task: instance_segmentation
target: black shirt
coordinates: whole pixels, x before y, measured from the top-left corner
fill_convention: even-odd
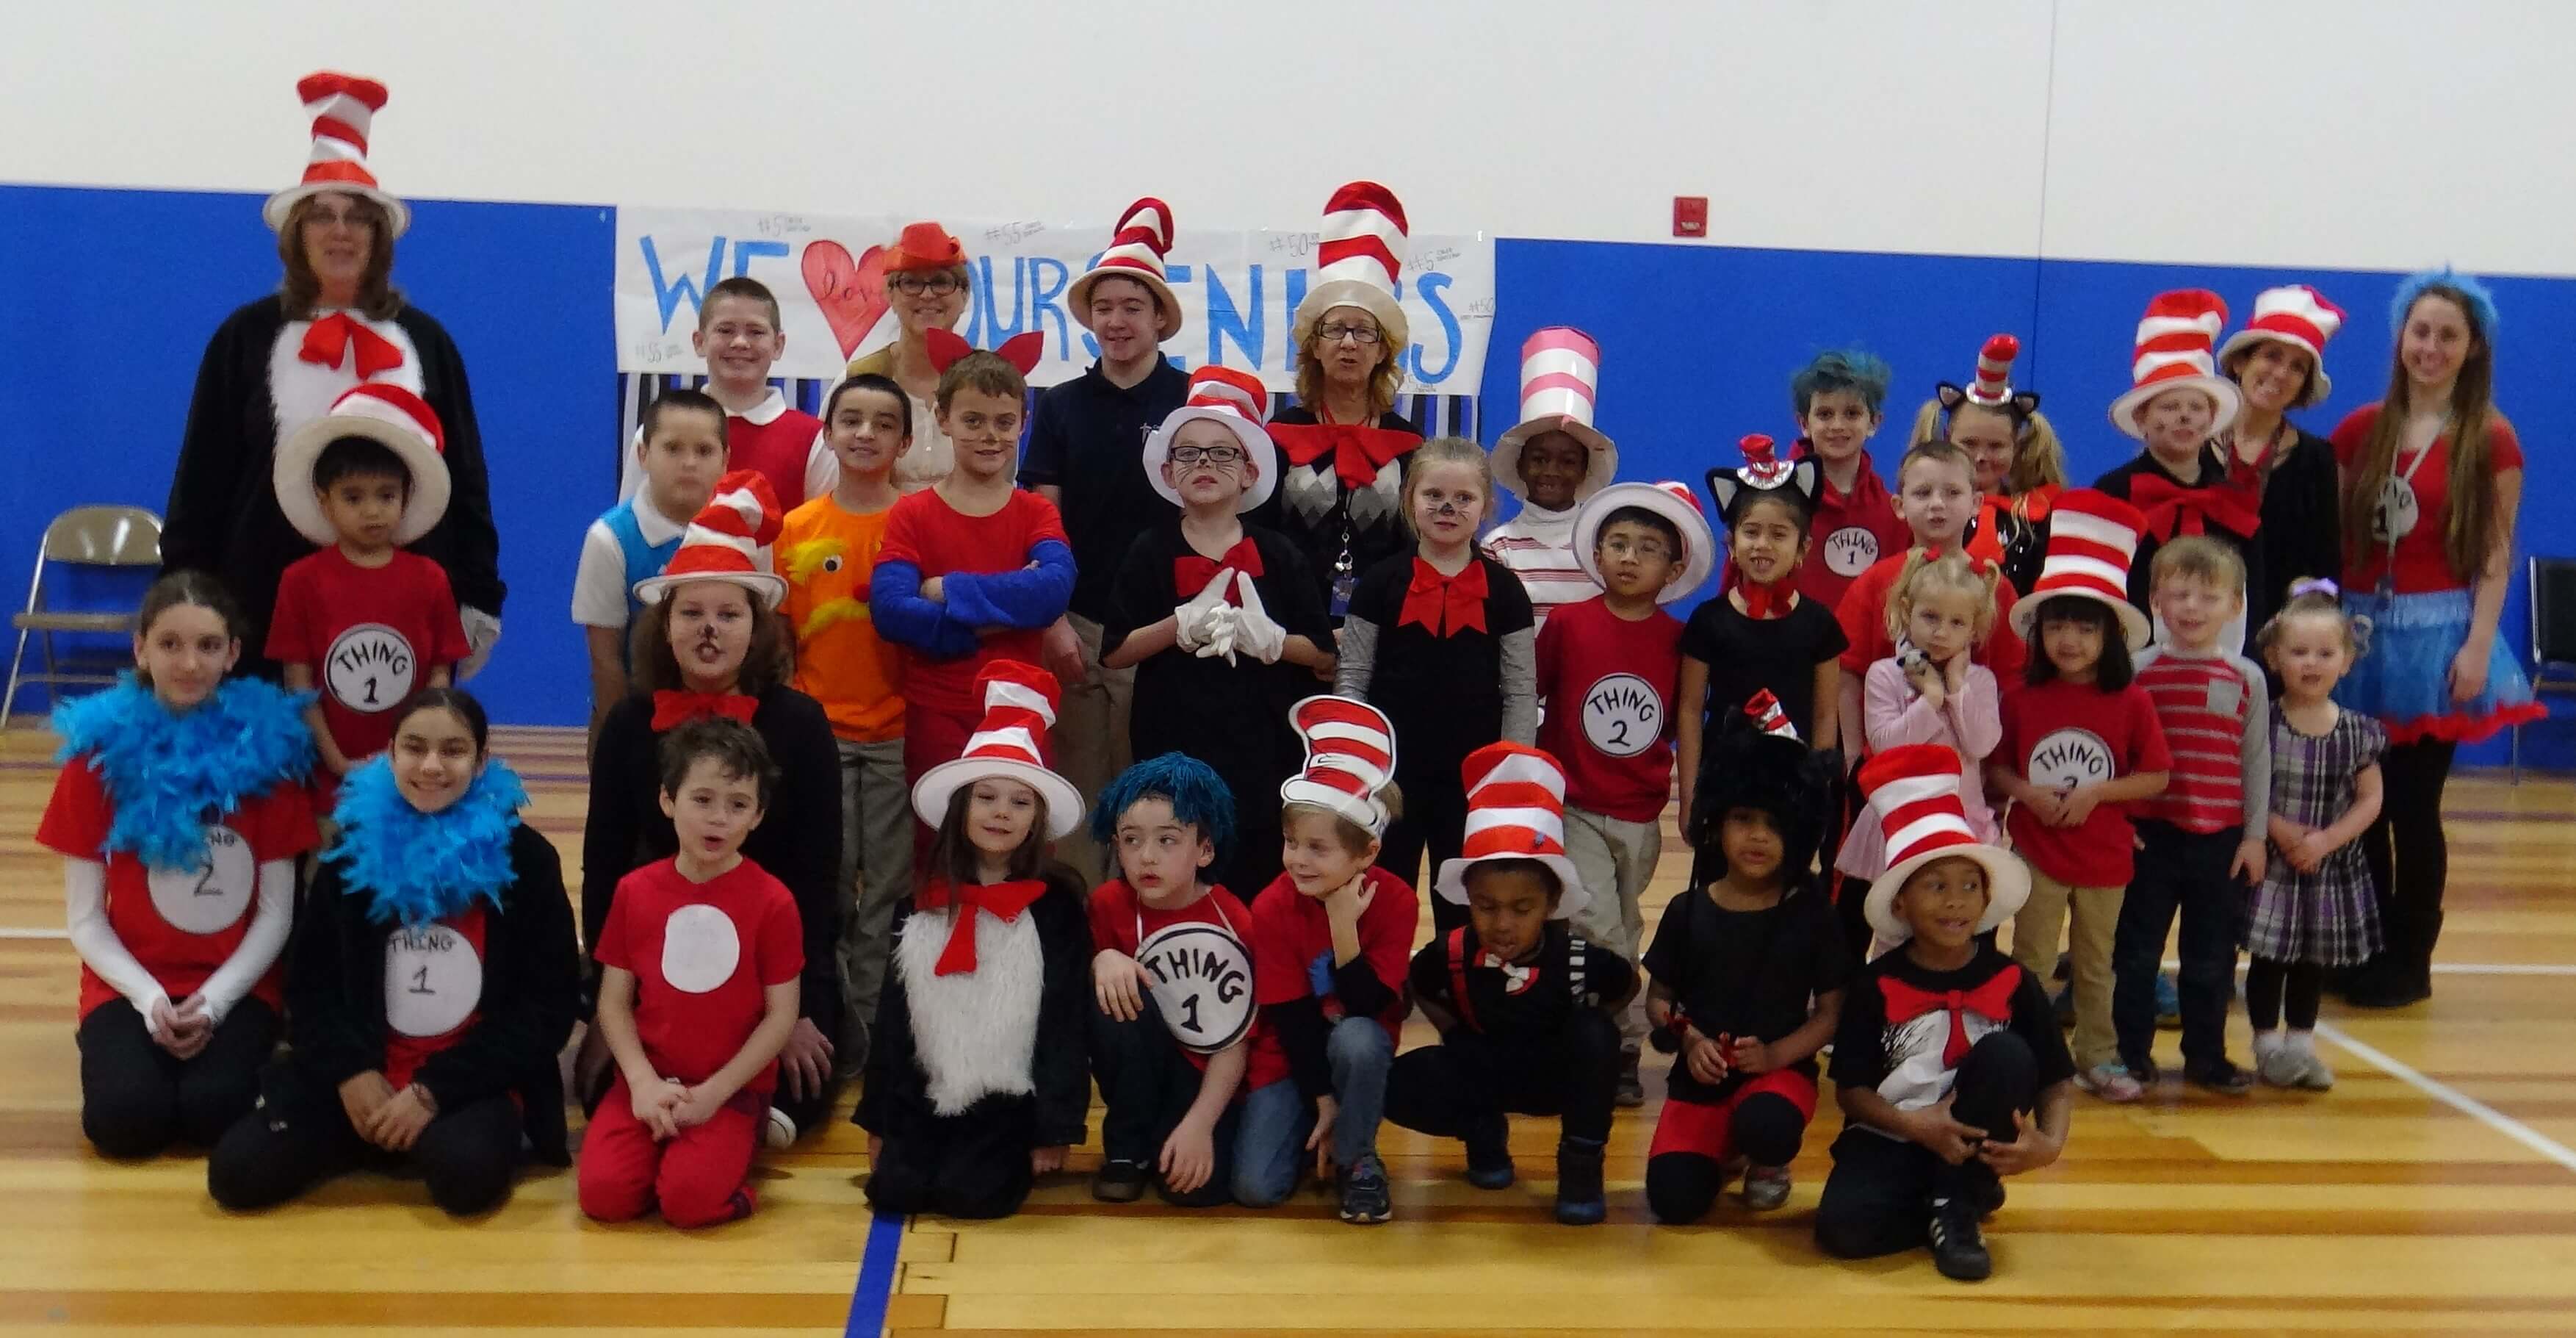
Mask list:
[[[2228,482],[2226,463],[2215,445],[2205,445],[2200,454],[2198,477],[2185,480],[2164,467],[2151,453],[2142,450],[2138,456],[2103,475],[2094,485],[2099,491],[2130,501],[2134,479],[2142,474],[2161,477],[2181,488],[2221,487]],[[2248,642],[2261,625],[2255,611],[2257,602],[2250,593],[2269,589],[2260,523],[2254,536],[2238,536],[2213,520],[2205,526],[2205,533],[2236,551],[2246,568]],[[2152,617],[2152,564],[2163,543],[2154,533],[2142,534],[2130,568],[2129,602]],[[2333,460],[2330,443],[2322,453],[2331,472]],[[2244,646],[2222,646],[2231,653],[2242,652]]]
[[[1018,476],[1023,487],[1054,486],[1061,489],[1060,511],[1077,569],[1068,610],[1096,622],[1106,622],[1112,581],[1127,547],[1140,532],[1176,514],[1174,506],[1155,491],[1143,465],[1143,444],[1169,413],[1186,403],[1189,378],[1177,367],[1158,357],[1152,370],[1135,387],[1118,387],[1095,362],[1080,378],[1049,387],[1038,395]]]
[[[1686,621],[1680,642],[1681,654],[1708,665],[1707,692],[1703,705],[1704,738],[1713,739],[1756,693],[1769,689],[1802,739],[1812,742],[1816,718],[1815,668],[1839,657],[1849,644],[1831,606],[1804,596],[1784,618],[1756,620],[1735,609],[1731,600],[1723,594],[1703,602]]]
[[[2340,579],[2343,563],[2341,544],[2340,482],[2333,442],[2298,429],[2293,441],[2277,448],[2279,455],[2263,485],[2260,531],[2265,580],[2248,591],[2248,628],[2258,631],[2286,602],[2289,583],[2304,578]]]
[[[1840,1087],[1872,1087],[1893,1104],[1908,1110],[1934,1104],[1947,1090],[1956,1066],[1939,1062],[1949,1042],[1950,1017],[1939,1007],[1905,1022],[1890,1024],[1885,987],[1890,979],[1924,992],[1973,991],[2003,972],[2013,972],[2017,981],[2010,989],[2009,1022],[1999,1024],[1974,1014],[1963,1014],[1969,1043],[2005,1025],[2023,1038],[2035,1056],[2038,1086],[2043,1089],[2074,1077],[2074,1066],[2048,997],[2035,977],[1993,948],[1980,946],[1968,964],[1955,971],[1934,972],[1915,964],[1902,945],[1863,966],[1846,994],[1829,1076]]]
[[[1414,542],[1401,517],[1402,481],[1409,469],[1413,454],[1409,450],[1381,469],[1381,479],[1392,469],[1393,498],[1365,497],[1354,501],[1353,490],[1337,479],[1333,453],[1329,450],[1305,466],[1293,466],[1282,451],[1283,479],[1271,497],[1244,519],[1284,534],[1304,552],[1328,611],[1345,522],[1350,528],[1351,573],[1356,577],[1387,557],[1411,550]],[[1311,409],[1299,405],[1280,408],[1270,419],[1273,426],[1312,427],[1321,421]],[[1421,437],[1419,426],[1391,411],[1381,414],[1374,426]],[[1326,483],[1333,489],[1330,504],[1314,504]],[[1292,493],[1307,500],[1304,505],[1291,501]]]
[[[1634,991],[1635,972],[1619,954],[1585,942],[1579,983],[1572,962],[1575,937],[1564,920],[1547,923],[1538,955],[1527,967],[1506,968],[1478,963],[1483,951],[1472,924],[1441,934],[1414,954],[1408,974],[1414,998],[1437,1004],[1474,1031],[1499,1040],[1537,1042],[1553,1036],[1582,1010],[1623,1002]],[[1457,1002],[1452,940],[1459,938],[1468,998],[1465,1008]]]
[[[1829,902],[1822,893],[1801,880],[1791,883],[1776,906],[1752,912],[1722,908],[1705,889],[1691,889],[1668,903],[1641,963],[1656,982],[1670,991],[1693,1029],[1713,1038],[1721,1034],[1775,1043],[1808,1023],[1811,997],[1846,988],[1852,969],[1848,949]],[[1674,1098],[1703,1102],[1723,1101],[1746,1077],[1731,1071],[1715,1086],[1699,1082],[1677,1056],[1667,1089]],[[1811,1057],[1792,1066],[1813,1078],[1817,1066]]]
[[[1354,591],[1349,616],[1373,623],[1378,634],[1365,699],[1386,712],[1397,731],[1397,772],[1400,784],[1412,788],[1411,776],[1442,790],[1459,785],[1459,766],[1470,751],[1502,738],[1501,641],[1505,636],[1534,628],[1536,618],[1526,592],[1515,573],[1481,552],[1475,557],[1486,577],[1485,628],[1438,636],[1420,622],[1399,624],[1416,557],[1409,548],[1364,571]]]

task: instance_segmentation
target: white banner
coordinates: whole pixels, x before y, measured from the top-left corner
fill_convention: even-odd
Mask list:
[[[745,274],[766,284],[781,300],[786,347],[773,376],[835,380],[850,358],[893,342],[898,327],[883,298],[882,256],[908,218],[623,207],[618,210],[615,303],[618,370],[631,373],[704,374],[704,363],[690,344],[703,292],[722,278]],[[1213,361],[1254,372],[1274,391],[1294,390],[1291,314],[1308,287],[1316,235],[1312,232],[1183,230],[1166,266],[1185,324],[1163,351],[1191,369]],[[1031,329],[1044,331],[1046,355],[1030,379],[1041,386],[1074,379],[1097,357],[1096,345],[1069,313],[1066,290],[1110,241],[1111,225],[942,220],[966,244],[974,288],[958,331],[979,348]],[[1404,355],[1408,393],[1476,394],[1495,308],[1493,241],[1477,236],[1413,236],[1399,286],[1414,342]]]

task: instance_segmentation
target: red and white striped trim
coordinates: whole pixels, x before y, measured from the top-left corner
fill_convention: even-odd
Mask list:
[[[1320,230],[1314,284],[1349,279],[1381,288],[1392,298],[1410,238],[1402,204],[1386,186],[1361,180],[1337,188],[1328,201]]]
[[[2132,381],[2138,386],[2184,377],[2214,375],[2214,345],[2227,316],[2226,304],[2214,293],[2204,290],[2181,290],[2156,296],[2136,328]]]
[[[1761,733],[1780,736],[1796,741],[1800,737],[1793,723],[1787,718],[1783,706],[1770,690],[1762,689],[1747,701],[1743,709]]]
[[[1227,413],[1256,424],[1262,423],[1268,392],[1254,376],[1239,370],[1209,363],[1192,373],[1185,407]]]
[[[1283,782],[1279,793],[1283,803],[1313,805],[1331,810],[1376,835],[1383,835],[1390,817],[1376,795],[1390,781],[1396,760],[1393,724],[1380,709],[1356,699],[1327,694],[1304,698],[1290,709],[1290,722],[1305,746],[1306,758],[1300,773]]]
[[[1916,745],[1885,751],[1864,768],[1863,780],[1871,807],[1880,819],[1890,869],[1937,850],[1980,843],[1965,817],[1959,794],[1961,776],[1956,752],[1939,745]]]
[[[1165,259],[1172,244],[1173,225],[1170,207],[1159,199],[1148,197],[1135,201],[1121,217],[1111,243],[1094,266],[1095,270],[1127,269],[1147,273],[1159,280],[1166,278]]]
[[[444,455],[444,429],[432,408],[417,394],[400,386],[371,382],[360,384],[343,393],[334,403],[330,412],[333,416],[363,418],[384,424],[418,440],[434,452]]]
[[[2321,359],[2325,344],[2338,332],[2346,313],[2308,285],[2292,285],[2265,290],[2257,296],[2247,329],[2303,346],[2315,358]]]
[[[2019,341],[2009,333],[1998,333],[1989,338],[1980,350],[1975,378],[1966,393],[1969,401],[1987,407],[2001,407],[2011,400],[2010,372],[2019,352]]]

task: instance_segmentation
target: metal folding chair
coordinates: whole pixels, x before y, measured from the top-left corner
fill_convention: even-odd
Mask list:
[[[2576,692],[2576,559],[2532,556],[2528,561],[2528,586],[2531,612],[2532,684],[2536,695],[2551,691]],[[2511,782],[2518,784],[2521,776],[2521,725],[2511,730]]]
[[[0,696],[0,729],[5,729],[22,683],[54,686],[113,684],[117,670],[130,663],[130,652],[121,647],[115,656],[90,655],[68,660],[57,657],[54,638],[57,633],[98,635],[131,634],[136,611],[57,610],[47,607],[46,586],[49,566],[61,564],[114,568],[156,567],[160,562],[161,518],[147,510],[133,506],[91,505],[68,509],[48,524],[40,546],[26,608],[11,619],[18,634],[5,696]],[[23,662],[31,637],[41,640],[43,672],[25,674]]]

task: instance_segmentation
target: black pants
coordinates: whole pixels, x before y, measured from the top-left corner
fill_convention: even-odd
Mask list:
[[[2190,833],[2163,821],[2141,820],[2135,825],[2141,843],[2115,928],[2113,1024],[2121,1057],[2133,1063],[2150,1056],[2156,1023],[2155,986],[2165,942],[2179,915],[2177,988],[2182,1022],[2181,1050],[2186,1063],[2214,1063],[2225,1058],[2225,1020],[2234,995],[2236,947],[2249,888],[2229,874],[2243,831],[2235,826],[2212,833]]]
[[[208,1191],[219,1205],[234,1212],[261,1209],[294,1199],[324,1181],[364,1168],[391,1173],[417,1170],[436,1206],[453,1216],[472,1216],[498,1208],[509,1196],[520,1159],[524,1121],[519,1106],[504,1093],[438,1113],[425,1127],[408,1153],[390,1153],[369,1143],[356,1132],[335,1090],[317,1090],[288,1069],[272,1069],[259,1105],[238,1120],[216,1146],[208,1162]]]
[[[1090,1020],[1091,1064],[1104,1107],[1101,1132],[1103,1159],[1128,1161],[1154,1172],[1164,1143],[1181,1122],[1200,1093],[1205,1075],[1167,1028],[1151,995],[1146,995],[1137,1018],[1123,1023],[1093,1007]],[[1199,1207],[1230,1202],[1237,1104],[1230,1104],[1213,1133],[1214,1167],[1206,1184],[1186,1194],[1173,1194],[1156,1182],[1162,1198],[1178,1206]]]
[[[1431,907],[1436,928],[1442,933],[1468,922],[1467,907],[1439,896],[1433,889],[1442,862],[1459,857],[1464,841],[1466,802],[1458,767],[1453,765],[1443,774],[1428,768],[1397,777],[1404,817],[1390,825],[1383,837],[1377,864],[1416,888]]]
[[[2370,974],[2385,972],[2409,985],[2428,986],[2430,962],[2444,921],[2442,905],[2447,877],[2447,843],[2441,816],[2442,796],[2456,753],[2456,744],[2435,739],[2388,746],[2382,758],[2383,805],[2378,819],[2359,838],[2376,889],[2386,940],[2382,954],[2364,968]]]
[[[1495,1038],[1460,1025],[1438,1044],[1418,1048],[1396,1057],[1387,1084],[1386,1119],[1403,1127],[1440,1137],[1463,1138],[1481,1123],[1500,1119],[1506,1112],[1560,1117],[1563,1137],[1607,1141],[1621,1056],[1616,1025],[1605,1012],[1578,1008],[1554,1036],[1524,1039]]]
[[[1712,1209],[1727,1180],[1726,1168],[1714,1158],[1699,1152],[1667,1152],[1651,1155],[1646,1170],[1646,1193],[1649,1206],[1659,1223],[1686,1224],[1698,1221]],[[1727,1147],[1754,1167],[1786,1167],[1799,1151],[1809,1119],[1790,1099],[1775,1093],[1760,1092],[1739,1100],[1727,1117]],[[1667,1114],[1674,1108],[1668,1099]]]
[[[2285,1001],[2288,1026],[2294,1030],[2313,1030],[2317,1022],[2326,972],[2323,966],[2304,962],[2281,962],[2255,955],[2250,959],[2245,987],[2247,1011],[2255,1032],[2268,1032],[2281,1023]]]
[[[1990,1204],[2001,1194],[1997,1173],[1975,1157],[1953,1167],[1925,1147],[1851,1125],[1839,1135],[1832,1147],[1834,1165],[1822,1192],[1815,1220],[1816,1243],[1828,1254],[1844,1258],[1869,1258],[1924,1246],[1934,1204],[1954,1199]],[[1976,1042],[1958,1066],[1954,1082],[1953,1119],[1990,1132],[2015,1130],[2015,1113],[2032,1111],[2038,1096],[2036,1061],[2027,1043],[2010,1031],[1997,1031]]]
[[[78,1027],[83,1133],[102,1155],[114,1158],[152,1157],[176,1142],[210,1149],[257,1099],[260,1069],[269,1061],[280,1028],[277,1014],[263,1001],[247,997],[234,1006],[196,1057],[182,1061],[152,1040],[144,1017],[121,997],[96,1007]]]
[[[884,1137],[864,1192],[879,1213],[902,1214],[932,1213],[962,1219],[1001,1218],[1017,1212],[1033,1185],[1031,1153],[1036,1144],[1036,1107],[1029,1096],[986,1096],[955,1116],[936,1116]]]

